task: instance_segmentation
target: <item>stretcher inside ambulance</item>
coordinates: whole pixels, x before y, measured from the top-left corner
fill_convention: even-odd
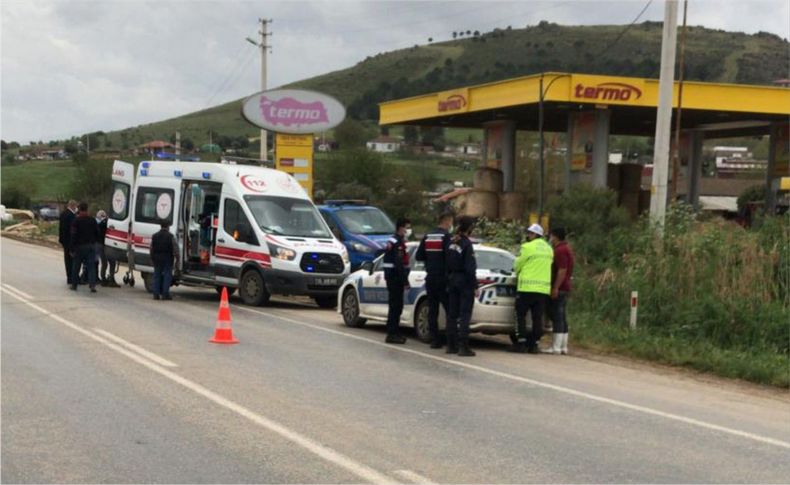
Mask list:
[[[179,256],[175,268],[174,283],[237,290],[245,303],[256,305],[265,304],[272,294],[311,296],[322,307],[334,307],[338,288],[350,269],[347,250],[333,235],[302,187],[287,173],[260,167],[219,163],[175,162],[141,162],[135,173],[134,165],[116,160],[113,167],[112,201],[105,248],[110,256],[129,265],[130,271],[123,281],[134,285],[133,270],[141,272],[145,285],[149,289],[153,267],[149,255],[150,239],[165,220],[179,243]]]

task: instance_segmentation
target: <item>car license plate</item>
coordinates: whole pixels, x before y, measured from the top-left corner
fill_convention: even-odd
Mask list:
[[[315,285],[328,286],[335,286],[338,284],[338,280],[334,278],[317,278],[313,281]]]

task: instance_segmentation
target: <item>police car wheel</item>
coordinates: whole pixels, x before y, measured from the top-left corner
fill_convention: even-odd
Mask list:
[[[343,318],[345,324],[350,327],[361,327],[366,323],[366,319],[359,317],[359,304],[356,292],[353,288],[348,288],[343,295],[341,306],[341,311]]]
[[[153,276],[151,273],[147,273],[143,272],[145,273],[141,273],[145,290],[149,293],[153,293]],[[133,283],[130,282],[130,286],[133,286]]]
[[[425,343],[429,343],[431,339],[428,320],[428,311],[429,309],[427,299],[423,299],[417,307],[415,314],[415,326],[414,324],[416,338]]]
[[[259,306],[268,303],[270,295],[267,290],[262,276],[258,271],[251,269],[244,273],[240,282],[239,293],[244,303],[253,306]]]

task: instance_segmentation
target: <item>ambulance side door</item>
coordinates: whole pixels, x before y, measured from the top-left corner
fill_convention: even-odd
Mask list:
[[[268,268],[269,257],[265,252],[255,231],[250,218],[245,211],[243,202],[231,196],[223,194],[221,202],[219,226],[217,230],[217,241],[213,258],[217,282],[237,286],[241,275],[241,268],[246,261],[255,261]]]
[[[134,200],[134,215],[132,235],[135,252],[135,260],[136,264],[153,267],[149,254],[152,235],[159,231],[162,221],[168,222],[172,233],[176,236],[178,220],[176,215],[180,209],[180,202],[181,178],[147,177],[144,167],[140,172]],[[178,241],[180,246],[183,241]]]

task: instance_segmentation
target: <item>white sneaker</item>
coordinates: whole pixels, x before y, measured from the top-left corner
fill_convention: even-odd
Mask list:
[[[568,353],[568,333],[565,333],[561,334],[561,347],[560,345],[562,355],[567,355]]]

